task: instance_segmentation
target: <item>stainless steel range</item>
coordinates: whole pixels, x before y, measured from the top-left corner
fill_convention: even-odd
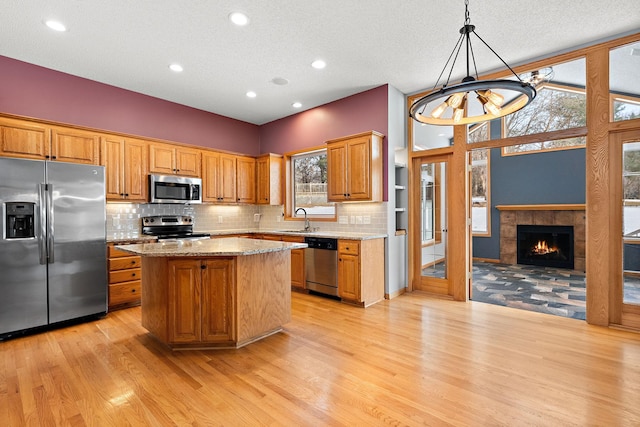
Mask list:
[[[194,220],[192,216],[183,215],[168,215],[164,216],[151,216],[142,218],[142,234],[157,237],[159,241],[178,240],[192,240],[209,239],[211,234],[205,233],[193,233],[193,226]]]

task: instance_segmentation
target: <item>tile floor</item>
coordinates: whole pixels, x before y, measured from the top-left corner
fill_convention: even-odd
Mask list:
[[[526,265],[514,265],[474,262],[473,267],[473,291],[472,300],[482,302],[573,318],[585,320],[586,316],[586,299],[585,274],[579,271]],[[640,278],[626,278],[624,302],[640,304]]]

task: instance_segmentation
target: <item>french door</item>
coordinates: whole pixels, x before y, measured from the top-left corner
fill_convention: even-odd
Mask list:
[[[617,264],[611,289],[612,315],[611,322],[636,328],[640,327],[640,129],[611,134],[611,142],[616,154],[612,156],[611,170],[613,191],[611,197],[612,203],[615,207],[611,233],[615,240],[614,258]]]
[[[412,238],[414,289],[445,295],[450,295],[450,264],[448,260],[449,252],[448,236],[449,212],[448,196],[449,168],[450,155],[443,155],[423,158],[417,158],[413,160],[413,188],[420,189],[414,195],[414,206],[412,210],[413,219]]]

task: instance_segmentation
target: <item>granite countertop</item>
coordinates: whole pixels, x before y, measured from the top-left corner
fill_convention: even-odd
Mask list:
[[[388,237],[388,234],[378,233],[362,233],[338,231],[317,231],[291,230],[263,229],[251,230],[202,230],[201,232],[210,233],[212,237],[221,236],[232,234],[266,234],[281,235],[302,236],[330,238],[356,240],[364,240],[384,238]]]
[[[157,257],[170,256],[186,257],[199,256],[207,257],[214,256],[240,256],[282,251],[286,250],[306,248],[308,246],[303,243],[296,243],[250,239],[244,238],[227,238],[223,239],[213,239],[161,242],[147,243],[119,246],[117,248],[124,251],[143,256],[153,256]]]
[[[105,240],[109,243],[120,244],[141,243],[150,242],[154,242],[158,240],[155,236],[143,235],[139,235],[134,237],[109,237]]]

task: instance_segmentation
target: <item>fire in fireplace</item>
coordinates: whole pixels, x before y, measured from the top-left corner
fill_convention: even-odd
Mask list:
[[[574,235],[572,226],[538,225],[517,225],[517,264],[523,264],[545,266],[551,267],[573,269],[574,267]]]

